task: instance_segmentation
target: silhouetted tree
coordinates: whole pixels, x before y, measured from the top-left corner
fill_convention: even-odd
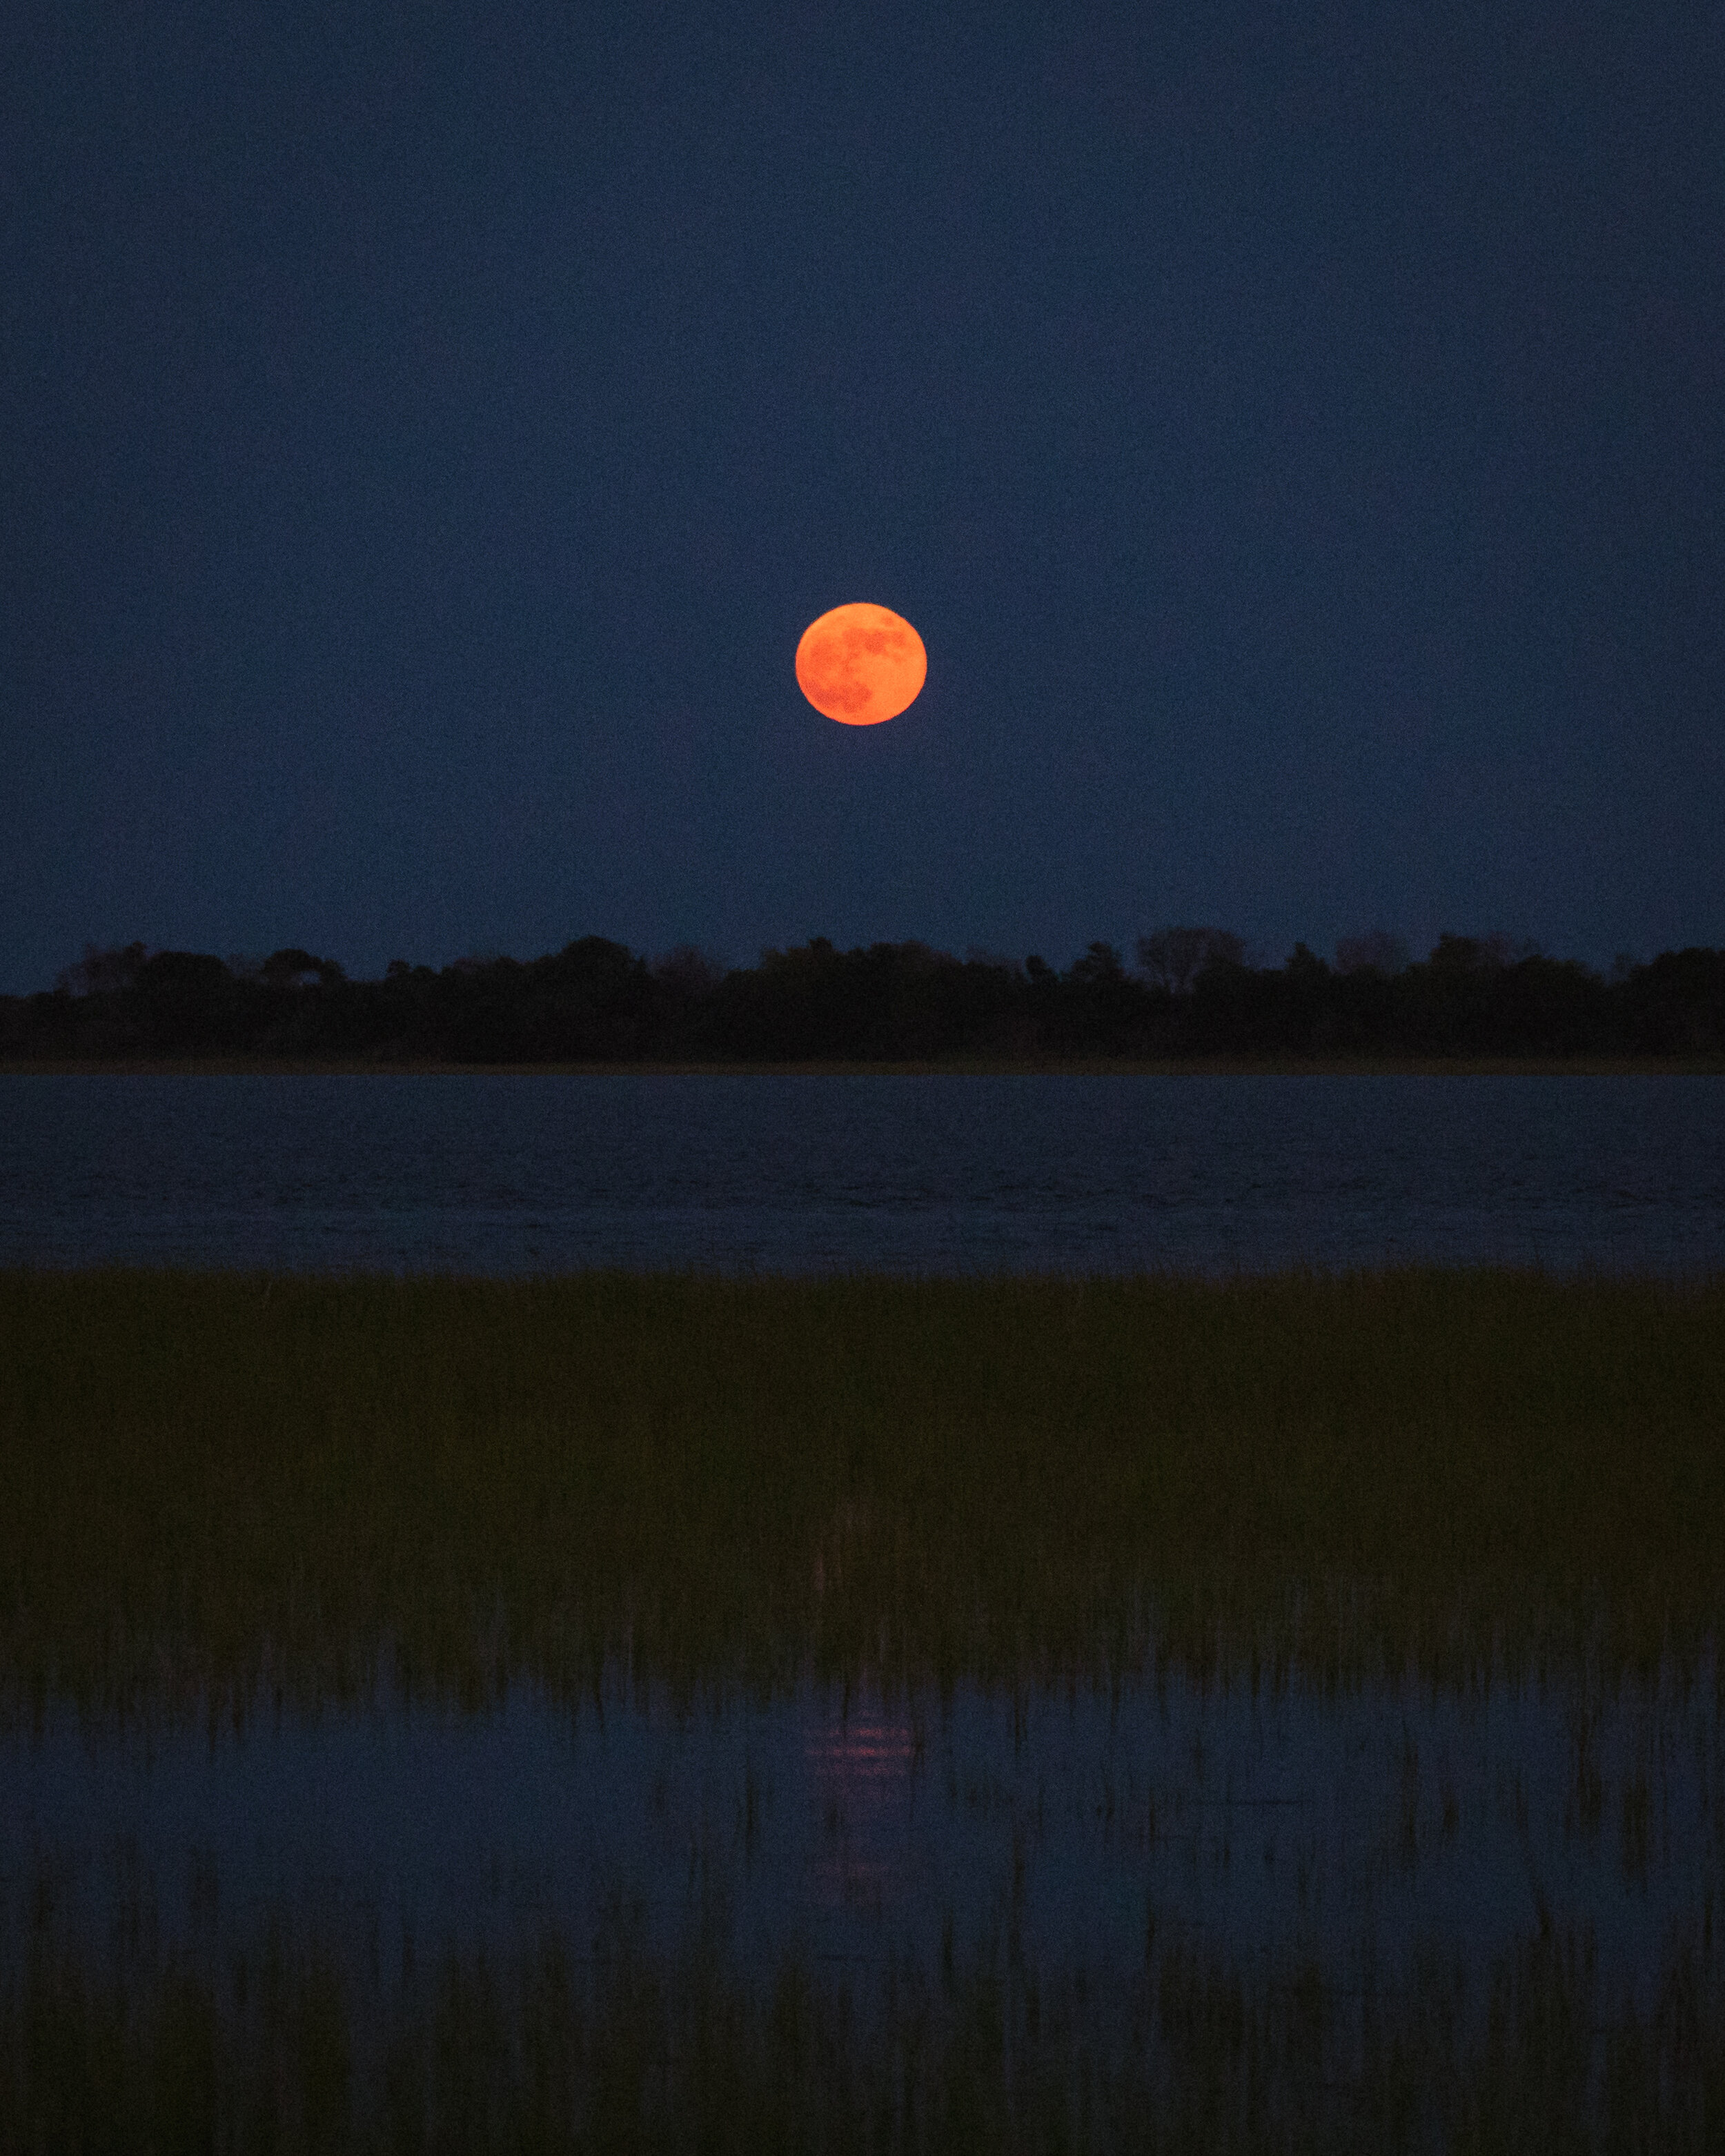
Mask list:
[[[1635,969],[1616,991],[1624,1015],[1623,1045],[1634,1053],[1660,1055],[1725,1051],[1725,950],[1690,947],[1661,954],[1647,965]]]
[[[1242,965],[1245,960],[1244,940],[1230,932],[1212,927],[1175,927],[1163,928],[1137,939],[1137,955],[1139,968],[1151,983],[1179,996],[1190,991],[1200,973],[1211,964]]]
[[[709,993],[724,976],[724,967],[693,944],[681,944],[653,962],[649,969],[654,978],[669,988],[678,998],[693,1002]]]
[[[1430,955],[1429,964],[1440,971],[1455,972],[1501,969],[1524,959],[1538,956],[1538,946],[1531,942],[1519,942],[1501,932],[1476,937],[1442,933]]]
[[[1302,942],[1297,942],[1285,966],[1285,973],[1291,979],[1314,985],[1329,980],[1331,970],[1327,963],[1314,952]]]
[[[86,943],[81,961],[64,969],[55,981],[56,990],[78,997],[121,993],[134,988],[147,959],[146,946],[140,941],[121,947],[100,947]]]
[[[1384,930],[1376,930],[1338,940],[1336,948],[1337,969],[1344,975],[1368,971],[1391,977],[1405,970],[1411,957],[1405,940]]]
[[[1112,946],[1103,941],[1093,941],[1070,969],[1069,978],[1081,987],[1123,981],[1126,976],[1120,952]]]
[[[345,979],[345,972],[337,961],[318,957],[302,948],[292,947],[276,951],[259,967],[257,978],[272,988],[295,988],[332,985]]]

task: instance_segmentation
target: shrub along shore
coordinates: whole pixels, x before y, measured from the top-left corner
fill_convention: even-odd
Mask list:
[[[17,1270],[0,1273],[0,1687],[11,1711],[55,1695],[100,1706],[352,1696],[381,1682],[483,1703],[524,1678],[575,1697],[608,1681],[780,1685],[813,1673],[882,1684],[1117,1676],[1172,1657],[1201,1675],[1241,1666],[1337,1681],[1418,1665],[1435,1681],[1557,1655],[1610,1671],[1707,1645],[1725,1592],[1725,1283],[1419,1269],[1231,1279],[792,1279],[590,1274],[525,1281]]]
[[[82,1063],[98,1067],[177,1060],[407,1066],[585,1065],[728,1065],[958,1064],[1023,1068],[1086,1063],[1450,1064],[1476,1060],[1725,1065],[1725,951],[1695,947],[1602,974],[1499,938],[1445,935],[1420,963],[1383,936],[1340,946],[1334,968],[1300,943],[1281,967],[1248,964],[1241,939],[1215,929],[1168,929],[1140,940],[1135,964],[1101,942],[1060,971],[1040,957],[954,957],[914,942],[839,951],[824,937],[728,970],[689,948],[653,962],[607,938],[588,936],[525,963],[501,956],[459,959],[439,969],[397,959],[380,980],[349,979],[340,963],[295,947],[256,962],[133,945],[88,953],[50,992],[0,998],[0,1064],[23,1067]]]

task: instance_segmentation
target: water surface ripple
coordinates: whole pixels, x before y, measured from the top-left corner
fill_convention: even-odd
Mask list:
[[[1725,1269],[1725,1091],[1710,1077],[576,1076],[0,1077],[0,1262],[64,1265],[117,1262],[309,1270],[449,1270],[501,1276],[602,1265],[812,1272],[1111,1271],[1161,1266],[1211,1273],[1303,1263],[1329,1268],[1388,1261],[1492,1262],[1692,1274]]]

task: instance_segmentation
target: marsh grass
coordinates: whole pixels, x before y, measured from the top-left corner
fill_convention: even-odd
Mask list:
[[[1717,1952],[1676,1946],[1646,2006],[1605,1995],[1586,1938],[1534,1934],[1477,1971],[1428,1958],[1403,1983],[1339,1988],[1298,1959],[1244,1968],[1184,1941],[1147,1945],[1142,1968],[1038,1972],[997,1941],[963,1966],[927,1971],[910,1960],[837,1979],[788,1953],[771,1976],[751,1983],[701,1946],[655,1961],[618,1934],[578,1953],[555,1931],[502,1956],[448,1948],[394,1971],[368,1970],[273,1917],[263,1938],[218,1958],[163,1954],[119,1970],[37,1931],[16,1971],[0,1977],[0,2156],[45,2150],[117,2156],[223,2151],[230,2156],[601,2152],[1457,2152],[1457,2156],[1582,2156],[1582,2152],[1713,2151],[1725,2129],[1725,1992]]]
[[[1192,1672],[1348,1678],[1415,1666],[1435,1681],[1548,1655],[1620,1671],[1704,1642],[1725,1594],[1725,1284],[1413,1269],[1236,1278],[802,1280],[591,1274],[523,1281],[116,1271],[0,1273],[0,1681],[15,1711],[55,1694],[95,1706],[188,1698],[237,1709],[261,1686],[305,1702],[388,1683],[480,1704],[524,1678],[574,1695],[604,1679],[774,1686],[812,1673],[876,1683],[1117,1676],[1172,1656]]]
[[[1725,1569],[1725,1284],[1409,1270],[1232,1280],[746,1280],[596,1274],[523,1282],[128,1272],[0,1274],[0,1691],[14,1720],[69,1698],[91,1712],[245,1716],[275,1697],[311,1708],[387,1689],[484,1707],[523,1682],[574,1700],[629,1686],[773,1688],[814,1676],[879,1686],[1130,1681],[1170,1664],[1202,1682],[1419,1679],[1440,1685],[1556,1666],[1589,1687],[1717,1657]],[[1639,2006],[1605,1994],[1585,1942],[1543,1926],[1491,1967],[1422,1966],[1411,1984],[1343,1991],[1298,1961],[1242,1967],[1147,1928],[1142,1969],[1034,1969],[1002,1938],[958,1969],[896,1962],[849,1979],[788,1955],[771,1976],[745,1976],[711,1941],[655,1959],[630,1935],[542,1939],[511,1958],[454,1950],[391,1970],[282,1921],[246,1944],[223,1933],[164,1948],[136,1911],[95,1951],[57,1922],[49,1893],[0,1953],[0,2151],[337,2150],[1704,2150],[1725,2145],[1725,1988],[1711,1900]],[[1599,1817],[1581,1749],[1577,1804]]]

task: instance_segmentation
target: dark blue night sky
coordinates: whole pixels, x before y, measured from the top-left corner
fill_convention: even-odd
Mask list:
[[[527,957],[594,932],[652,952],[688,940],[745,963],[766,943],[907,938],[1053,959],[1174,920],[1231,926],[1265,958],[1381,925],[1423,950],[1441,929],[1507,932],[1596,962],[1725,936],[1725,15],[1720,6],[1293,3],[918,8],[668,4],[105,4],[12,0],[0,39],[0,991],[43,987],[90,941],[254,953],[300,943],[359,972],[490,950]],[[804,624],[851,598],[898,609],[927,640],[928,687],[903,720],[860,732],[817,717],[791,673]]]

